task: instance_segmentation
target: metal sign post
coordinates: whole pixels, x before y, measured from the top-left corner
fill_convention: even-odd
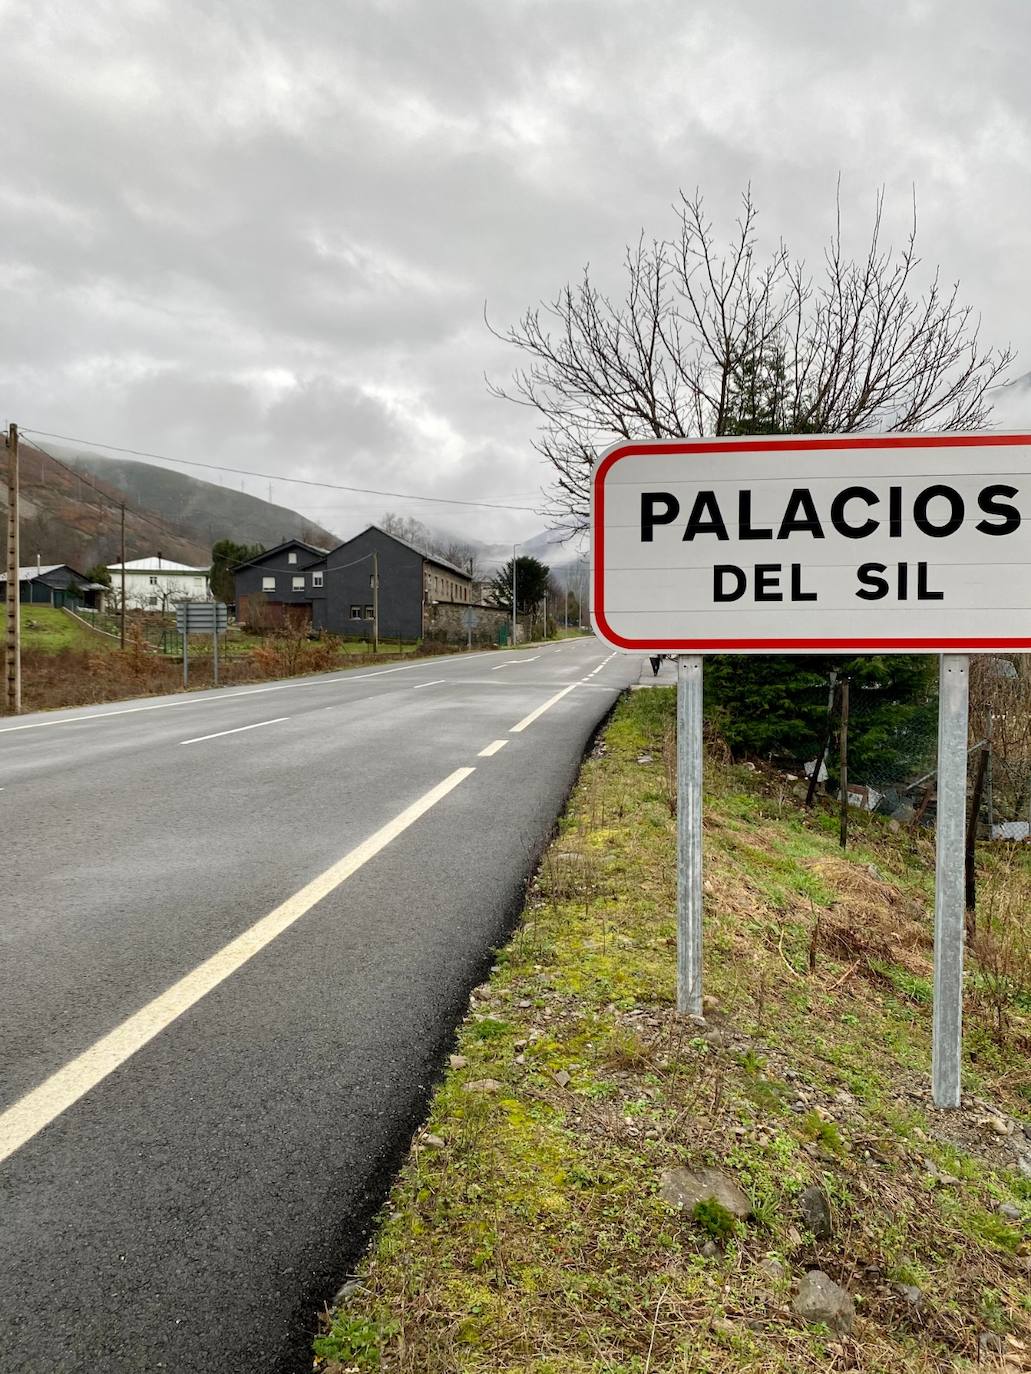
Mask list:
[[[225,603],[210,601],[179,602],[176,606],[176,625],[183,641],[183,688],[188,689],[189,673],[189,635],[210,633],[212,637],[212,661],[214,686],[219,684],[218,635],[227,629],[228,615]]]
[[[600,639],[619,652],[678,655],[678,1009],[695,1015],[702,1010],[702,657],[704,653],[941,654],[932,1072],[933,1100],[944,1108],[960,1104],[969,653],[1031,652],[1031,433],[731,436],[727,438],[623,441],[598,458],[592,480],[592,626]],[[846,815],[845,739],[842,743],[842,821]]]
[[[677,870],[678,882],[677,1005],[679,1013],[702,1015],[702,883],[703,671],[701,655],[680,655],[677,660]]]
[[[964,944],[965,936],[965,851],[969,674],[969,657],[963,654],[943,654],[940,659],[936,844],[932,1074],[933,1098],[938,1107],[959,1107],[961,1098],[961,1072]]]

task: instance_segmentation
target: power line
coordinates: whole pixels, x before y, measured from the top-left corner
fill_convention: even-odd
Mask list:
[[[260,562],[263,555],[259,555],[243,564],[227,565],[230,569],[253,566],[259,567],[263,574],[291,574],[299,576],[308,573],[320,572],[324,573],[340,571],[357,566],[372,559],[374,555],[370,553],[348,563],[331,565],[327,563],[325,567],[318,567],[318,561],[302,566],[296,564],[271,567]]]
[[[492,502],[466,500],[455,498],[444,498],[325,482],[288,476],[274,475],[271,480],[318,488],[343,491],[409,501],[482,508],[536,512],[536,507]],[[238,475],[249,476],[266,481],[270,480],[270,474],[224,465],[182,459],[147,451],[143,451],[21,426],[21,432],[114,452],[218,472],[228,472]]]

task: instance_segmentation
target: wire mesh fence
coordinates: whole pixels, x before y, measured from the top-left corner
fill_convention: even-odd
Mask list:
[[[905,824],[932,826],[937,811],[937,670],[929,673],[926,688],[903,701],[888,700],[878,682],[848,682],[845,783],[849,805],[885,815]],[[1031,840],[1031,663],[1023,655],[1005,659],[992,656],[971,659],[968,794],[970,823],[978,840],[1019,841]],[[797,703],[800,714],[810,717],[822,705],[827,719],[821,743],[804,763],[807,781],[819,764],[816,791],[840,798],[844,684],[827,680],[801,692]]]

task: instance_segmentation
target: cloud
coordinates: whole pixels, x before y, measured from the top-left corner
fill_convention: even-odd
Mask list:
[[[640,233],[671,233],[677,189],[703,188],[716,222],[729,228],[742,187],[751,182],[768,242],[781,238],[814,263],[830,228],[839,173],[847,237],[862,248],[879,187],[887,192],[889,233],[903,234],[916,185],[924,253],[984,316],[983,337],[1029,351],[1023,297],[1031,163],[1025,67],[1031,16],[1022,0],[972,7],[957,1],[815,5],[809,0],[660,0],[644,5],[626,0],[387,0],[358,6],[318,0],[287,8],[275,0],[71,4],[0,3],[6,89],[0,224],[0,387],[9,416],[29,425],[235,466],[468,498],[537,490],[546,475],[532,449],[535,416],[489,397],[482,374],[505,380],[514,361],[482,324],[483,303],[501,326],[591,264],[602,284],[619,291],[623,247]],[[539,527],[534,515],[483,511],[475,519],[480,537],[515,540]],[[284,486],[275,493],[315,516],[335,499]],[[380,511],[350,503],[355,522]]]

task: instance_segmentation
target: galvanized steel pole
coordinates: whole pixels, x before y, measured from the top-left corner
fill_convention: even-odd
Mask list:
[[[933,1097],[936,1106],[952,1108],[960,1106],[963,992],[964,916],[964,885],[969,677],[969,656],[962,654],[943,654],[940,660],[934,950],[934,982],[932,1076]]]
[[[702,784],[703,764],[702,743],[703,661],[701,655],[680,655],[677,660],[677,767],[678,885],[677,987],[678,1012],[696,1015],[702,1015]]]

